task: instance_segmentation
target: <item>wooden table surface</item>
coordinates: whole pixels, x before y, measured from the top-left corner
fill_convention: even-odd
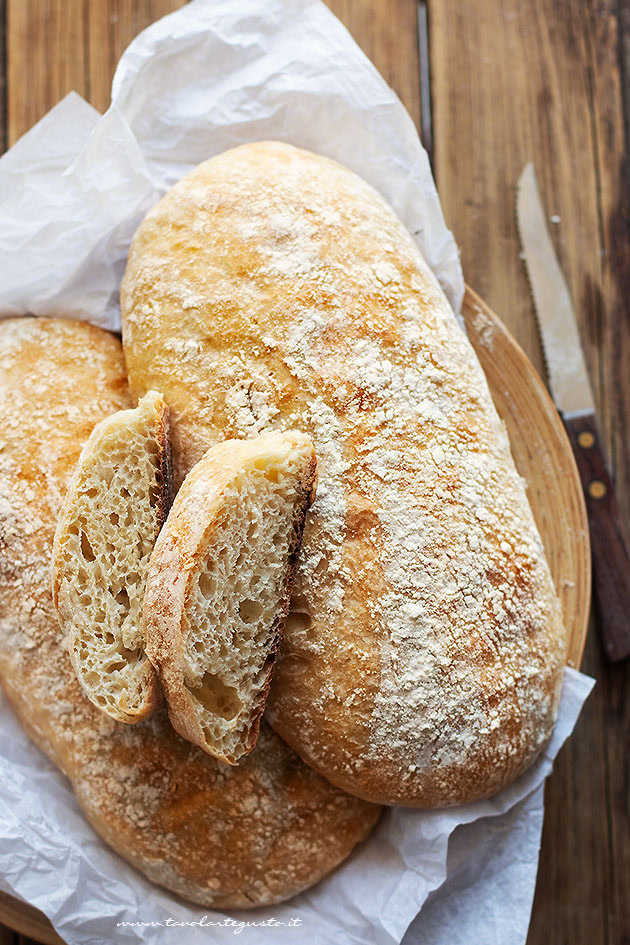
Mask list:
[[[628,136],[630,127],[630,0],[428,0],[433,166],[446,218],[460,246],[466,280],[497,312],[544,376],[543,360],[514,221],[515,184],[525,161],[534,160],[545,207],[558,220],[551,233],[572,293],[628,538],[630,532],[630,265]],[[528,945],[630,945],[630,663],[607,667],[602,658],[594,615],[582,669],[596,677],[598,683],[567,746],[562,750],[546,789],[546,813],[539,875]],[[149,22],[181,5],[179,0],[0,0],[0,19],[4,41],[0,46],[0,152],[11,144],[72,88],[102,110],[108,106],[110,83],[116,61],[132,37]],[[419,128],[429,123],[421,113],[416,0],[328,0],[331,6],[403,101]],[[31,941],[0,927],[0,945]]]

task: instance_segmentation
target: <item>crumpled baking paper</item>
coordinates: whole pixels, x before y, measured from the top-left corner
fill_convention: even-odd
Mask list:
[[[111,109],[102,117],[76,94],[69,95],[0,159],[0,315],[57,315],[82,318],[115,330],[120,326],[118,289],[130,240],[143,214],[175,180],[200,161],[237,144],[263,138],[283,139],[340,160],[372,183],[385,196],[408,227],[458,312],[464,290],[457,248],[445,226],[427,158],[408,114],[341,24],[319,0],[196,0],[138,35],[122,57],[114,79]],[[388,810],[375,832],[336,872],[312,889],[281,906],[228,915],[191,906],[155,886],[112,852],[86,824],[65,777],[29,742],[4,699],[0,703],[0,889],[41,908],[70,945],[171,943],[174,929],[187,944],[230,941],[237,934],[250,945],[394,945],[454,945],[491,941],[496,945],[519,945],[525,941],[535,882],[543,814],[543,782],[560,747],[570,733],[593,681],[567,668],[559,715],[552,739],[537,763],[516,783],[489,801],[443,811]]]

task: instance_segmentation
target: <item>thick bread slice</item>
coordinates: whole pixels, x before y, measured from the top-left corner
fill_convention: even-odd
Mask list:
[[[120,343],[113,335],[75,321],[25,318],[0,322],[0,680],[29,735],[69,778],[88,820],[113,848],[154,881],[184,897],[211,908],[246,908],[278,902],[308,887],[330,872],[371,831],[380,810],[336,789],[311,769],[263,722],[256,749],[235,768],[220,763],[174,733],[164,709],[137,726],[117,723],[90,703],[78,683],[59,629],[48,577],[56,521],[81,448],[96,423],[113,412],[131,406]]]
[[[144,652],[141,615],[149,558],[172,501],[172,469],[167,406],[159,393],[151,390],[140,401],[137,408],[119,412],[97,423],[82,451],[58,524],[53,547],[53,597],[77,677],[87,697],[115,720],[132,724],[142,720],[154,711],[161,697],[154,669]]]
[[[254,747],[272,676],[281,629],[289,607],[289,597],[306,514],[315,494],[316,458],[309,436],[294,431],[262,434],[251,440],[231,440],[212,447],[185,479],[155,547],[149,567],[144,606],[147,654],[158,670],[167,701],[172,724],[181,735],[221,761],[234,764]]]
[[[444,806],[486,797],[512,781],[532,762],[551,733],[558,705],[566,648],[562,614],[527,497],[478,359],[415,243],[380,195],[357,175],[327,159],[280,142],[258,142],[220,154],[191,171],[149,213],[135,234],[121,291],[124,347],[131,388],[137,396],[154,387],[163,391],[171,409],[175,479],[179,482],[210,445],[230,437],[245,438],[267,429],[300,429],[311,434],[318,458],[318,493],[306,524],[294,590],[265,716],[309,764],[337,785],[368,799],[392,804]]]

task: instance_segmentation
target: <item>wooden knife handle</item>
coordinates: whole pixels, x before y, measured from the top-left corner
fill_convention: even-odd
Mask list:
[[[624,542],[619,511],[612,482],[608,474],[595,415],[590,414],[573,418],[563,418],[572,445],[585,495],[590,531],[594,576],[594,583],[604,647],[609,660],[615,662],[630,656],[630,560]]]

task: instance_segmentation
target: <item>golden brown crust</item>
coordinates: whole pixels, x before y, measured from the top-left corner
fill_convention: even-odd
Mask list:
[[[156,543],[150,563],[143,609],[146,632],[146,652],[158,672],[167,701],[171,724],[180,735],[221,761],[234,764],[255,746],[275,666],[281,631],[286,619],[307,510],[314,500],[317,463],[311,442],[300,434],[274,435],[270,437],[261,436],[251,441],[229,440],[215,446],[193,467],[180,488],[167,523]],[[190,637],[193,629],[203,637],[220,633],[220,627],[192,625],[197,621],[207,622],[207,614],[195,616],[195,594],[204,565],[216,540],[233,531],[234,512],[226,518],[225,492],[239,479],[250,477],[253,484],[255,475],[262,461],[280,463],[281,454],[294,447],[301,466],[292,501],[292,525],[289,537],[286,567],[280,598],[263,652],[265,680],[253,695],[253,705],[246,699],[237,713],[221,726],[229,733],[241,732],[237,751],[226,749],[224,739],[210,736],[203,722],[209,716],[200,706],[192,678],[202,674],[190,664]],[[240,652],[237,642],[239,630],[233,627],[234,637],[230,640],[227,657]],[[213,678],[225,669],[214,662],[212,666]],[[251,655],[252,661],[261,659],[261,646]],[[241,575],[229,575],[228,580],[241,579]]]
[[[160,416],[160,431],[158,439],[158,462],[161,474],[159,495],[157,501],[157,509],[160,522],[164,524],[168,516],[174,498],[174,487],[173,466],[170,429],[170,420],[168,406],[164,403]]]
[[[525,493],[478,361],[412,239],[376,192],[353,174],[330,161],[280,143],[264,142],[237,148],[201,165],[174,187],[147,216],[134,240],[122,289],[123,336],[132,390],[138,395],[153,385],[165,391],[173,414],[175,475],[179,481],[210,445],[226,437],[248,437],[260,430],[298,428],[311,433],[318,456],[320,487],[306,527],[295,590],[268,705],[268,719],[303,758],[337,784],[361,796],[387,803],[438,807],[485,797],[511,781],[534,759],[550,733],[556,715],[566,644],[560,609]]]
[[[217,908],[247,907],[280,901],[309,886],[334,868],[371,829],[380,811],[334,788],[308,767],[265,725],[255,750],[238,769],[222,766],[172,732],[165,711],[134,727],[117,723],[101,713],[83,696],[64,648],[54,612],[48,571],[56,519],[80,450],[96,422],[114,411],[130,406],[120,345],[113,336],[81,322],[24,318],[0,323],[0,679],[30,736],[69,777],[88,820],[113,848],[155,881],[193,901]]]

